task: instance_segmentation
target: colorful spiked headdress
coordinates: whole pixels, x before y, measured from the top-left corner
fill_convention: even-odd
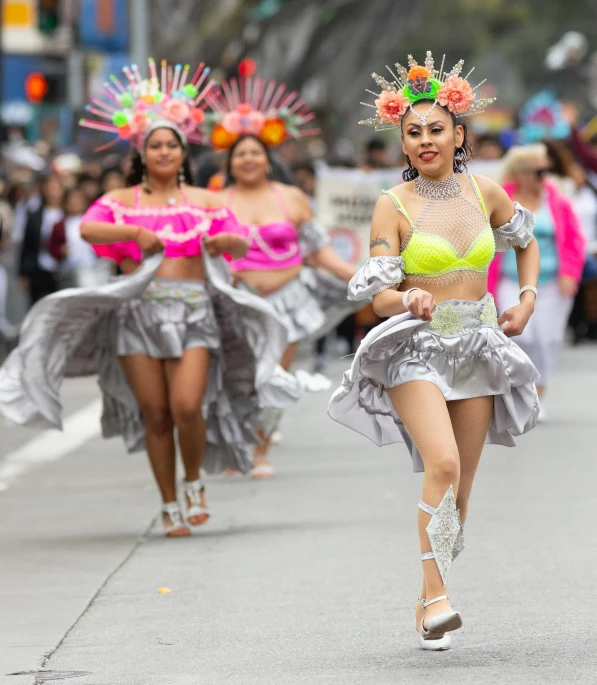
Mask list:
[[[376,110],[376,117],[358,122],[381,131],[393,128],[399,128],[403,117],[412,105],[421,100],[432,100],[433,104],[425,117],[439,104],[447,109],[458,118],[480,113],[496,98],[477,98],[476,91],[485,81],[473,87],[468,80],[474,68],[464,77],[460,76],[465,61],[461,60],[448,72],[444,70],[445,56],[443,57],[440,69],[436,71],[431,51],[427,51],[424,65],[420,65],[413,59],[412,54],[408,56],[408,69],[396,62],[395,67],[396,73],[386,66],[394,80],[389,81],[375,73],[371,75],[381,89],[381,93],[366,91],[376,96],[375,104],[361,103]]]
[[[152,130],[166,127],[175,130],[186,146],[188,142],[202,143],[202,126],[205,116],[206,98],[215,87],[215,83],[208,78],[210,69],[201,63],[189,81],[190,65],[168,65],[165,59],[161,63],[161,78],[158,78],[155,60],[149,57],[149,78],[142,78],[137,65],[122,68],[127,81],[123,84],[114,74],[104,85],[101,99],[92,98],[86,109],[95,119],[81,119],[79,123],[85,127],[117,134],[116,139],[98,149],[106,148],[122,139],[128,141],[141,152],[147,137]]]
[[[239,137],[249,133],[259,137],[267,146],[276,146],[288,139],[319,133],[319,129],[300,129],[305,124],[316,117],[296,91],[288,92],[285,85],[270,81],[267,85],[263,79],[255,78],[233,78],[222,84],[219,89],[208,96],[208,103],[213,111],[207,113],[203,126],[205,143],[209,143],[217,150],[229,149]]]

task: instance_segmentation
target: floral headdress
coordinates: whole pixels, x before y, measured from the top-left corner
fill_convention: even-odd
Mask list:
[[[460,75],[465,61],[460,60],[450,72],[444,72],[445,54],[439,71],[434,68],[434,62],[431,51],[427,51],[424,66],[419,65],[410,54],[408,58],[408,70],[397,62],[395,66],[398,76],[388,66],[387,68],[394,80],[389,81],[375,73],[371,75],[382,90],[379,94],[367,90],[376,97],[375,104],[360,103],[376,109],[376,117],[358,122],[381,131],[393,128],[399,128],[403,117],[409,109],[425,124],[429,114],[438,104],[446,108],[458,118],[480,113],[496,98],[477,98],[475,92],[485,81],[472,88],[468,80],[474,68],[463,79]],[[425,117],[421,117],[411,106],[422,99],[434,101]]]
[[[252,134],[258,137],[268,146],[276,146],[288,139],[319,133],[319,129],[299,129],[306,123],[312,120],[315,116],[308,108],[297,92],[288,92],[285,85],[270,81],[267,87],[263,79],[241,78],[239,82],[233,77],[229,82],[224,82],[219,90],[209,95],[208,102],[213,111],[206,114],[203,126],[205,142],[209,142],[215,150],[224,150],[230,148],[239,137],[245,134]]]
[[[81,119],[79,123],[85,127],[118,134],[116,139],[97,149],[104,149],[123,139],[129,141],[141,154],[148,135],[157,128],[170,128],[178,134],[186,148],[188,142],[202,143],[202,124],[205,117],[206,97],[215,87],[215,83],[207,78],[211,70],[201,63],[192,78],[187,82],[190,71],[190,65],[169,66],[164,59],[161,63],[161,80],[158,76],[155,61],[149,57],[149,78],[142,78],[137,65],[122,68],[127,80],[125,87],[114,74],[110,76],[110,83],[104,83],[101,99],[91,98],[86,110],[97,118]]]

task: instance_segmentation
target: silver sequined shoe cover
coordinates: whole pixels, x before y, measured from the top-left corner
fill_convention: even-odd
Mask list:
[[[460,512],[458,509],[456,513],[458,518],[459,528],[458,534],[452,551],[452,563],[464,549],[465,545],[464,534],[464,528],[463,524],[460,519]]]
[[[452,562],[455,557],[454,550],[462,528],[456,507],[456,503],[452,486],[450,486],[436,509],[422,502],[419,503],[419,508],[432,516],[426,529],[430,541],[432,552],[422,553],[422,560],[435,559],[443,582],[445,587]],[[456,556],[461,550],[456,551]]]

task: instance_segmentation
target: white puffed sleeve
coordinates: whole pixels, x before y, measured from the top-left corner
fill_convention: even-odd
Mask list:
[[[380,256],[369,258],[362,268],[353,276],[348,285],[348,300],[371,302],[374,296],[384,290],[398,286],[404,278],[404,259],[399,256]]]
[[[522,248],[526,248],[533,238],[533,231],[535,224],[535,216],[531,211],[521,206],[518,202],[514,202],[515,213],[510,221],[502,226],[493,229],[494,231],[496,246],[496,251],[503,252],[514,246]]]
[[[330,244],[330,239],[324,227],[313,219],[298,226],[298,241],[301,254],[304,259],[326,246]]]

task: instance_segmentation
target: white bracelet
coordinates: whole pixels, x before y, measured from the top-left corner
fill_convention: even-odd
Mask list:
[[[403,296],[403,304],[406,310],[407,308],[408,310],[408,305],[409,295],[412,291],[421,289],[417,287],[415,287],[406,291]]]
[[[525,285],[520,289],[519,296],[519,300],[520,298],[524,292],[529,291],[533,292],[535,296],[536,299],[538,295],[538,293],[537,288],[533,286],[529,285]]]

